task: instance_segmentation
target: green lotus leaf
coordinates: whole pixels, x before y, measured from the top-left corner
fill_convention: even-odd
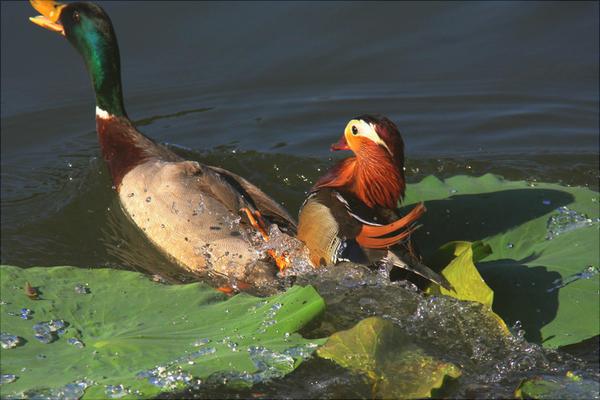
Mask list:
[[[535,399],[539,400],[550,399],[597,399],[600,392],[600,383],[594,380],[584,379],[572,373],[567,373],[567,376],[562,376],[544,375],[525,380],[520,385],[515,392],[515,397],[521,399]]]
[[[380,398],[418,398],[431,397],[433,390],[441,388],[447,377],[456,378],[461,375],[460,369],[453,364],[436,359],[428,355],[422,349],[412,342],[409,337],[397,328],[390,322],[379,317],[370,317],[361,321],[351,329],[334,333],[323,346],[318,349],[317,353],[320,357],[332,360],[341,366],[365,375],[373,385],[374,396]]]
[[[140,273],[107,269],[85,269],[65,267],[23,269],[10,266],[1,266],[0,271],[2,305],[0,309],[2,332],[18,336],[22,342],[16,348],[1,348],[1,367],[3,375],[16,375],[16,381],[0,385],[2,399],[38,393],[53,398],[66,393],[78,398],[85,390],[84,398],[149,398],[163,392],[174,391],[215,381],[245,386],[283,376],[296,368],[322,341],[305,339],[295,332],[323,311],[324,301],[311,286],[296,286],[279,295],[262,299],[241,293],[227,300],[226,296],[204,284],[164,285],[153,282]],[[66,321],[66,330],[50,333],[51,343],[43,343],[35,338],[34,325],[52,320]],[[37,300],[30,299],[23,289],[28,281],[40,293]],[[21,319],[22,307],[31,310],[30,319]]]
[[[579,342],[600,334],[600,253],[599,194],[586,188],[566,187],[556,184],[519,181],[507,181],[490,174],[479,177],[456,176],[442,181],[430,175],[419,183],[409,185],[405,204],[409,206],[419,201],[425,201],[428,211],[420,221],[425,226],[414,234],[427,260],[433,256],[437,249],[450,239],[473,242],[480,241],[492,249],[492,254],[476,262],[480,275],[494,292],[493,310],[510,325],[520,322],[528,340],[552,348]]]

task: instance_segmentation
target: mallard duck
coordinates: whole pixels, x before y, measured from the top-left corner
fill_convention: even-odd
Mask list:
[[[300,210],[297,236],[309,249],[311,262],[316,266],[334,265],[342,261],[370,264],[384,263],[411,271],[431,281],[449,288],[448,282],[421,262],[410,243],[410,235],[417,227],[415,223],[426,210],[422,202],[401,218],[397,206],[405,193],[404,158],[404,146],[402,138],[395,124],[383,116],[361,115],[349,121],[339,142],[331,146],[333,150],[351,150],[356,155],[341,161],[316,182]]]
[[[273,261],[265,257],[260,241],[268,238],[265,227],[274,223],[283,231],[294,235],[296,228],[295,220],[280,205],[247,180],[227,170],[183,159],[168,148],[157,143],[137,130],[126,114],[121,83],[119,48],[111,20],[102,8],[92,3],[77,3],[63,4],[52,1],[31,0],[32,6],[43,15],[30,18],[35,24],[63,35],[82,56],[91,79],[96,98],[96,126],[102,155],[107,165],[123,211],[155,246],[186,269],[202,274],[207,272],[252,284],[267,282],[275,276],[277,269]]]

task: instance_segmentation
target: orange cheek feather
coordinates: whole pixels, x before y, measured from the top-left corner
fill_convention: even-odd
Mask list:
[[[403,194],[404,180],[403,173],[397,169],[393,162],[391,155],[384,148],[368,139],[362,137],[358,137],[353,140],[352,145],[356,153],[357,165],[353,188],[354,193],[366,204],[371,207],[377,205],[389,208],[396,208],[398,202]]]

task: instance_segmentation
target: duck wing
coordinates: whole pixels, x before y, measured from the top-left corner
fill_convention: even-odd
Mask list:
[[[250,209],[257,210],[272,223],[277,224],[282,231],[292,234],[296,234],[297,224],[293,217],[278,203],[260,189],[242,177],[227,170],[218,167],[208,166],[208,168],[221,176],[222,181],[227,183],[228,186],[227,191],[231,188],[236,191],[238,195],[244,198]]]

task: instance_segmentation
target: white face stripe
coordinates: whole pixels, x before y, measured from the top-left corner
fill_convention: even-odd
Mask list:
[[[346,127],[345,132],[348,137],[354,136],[361,136],[369,139],[375,143],[382,146],[387,150],[389,154],[393,156],[393,154],[385,142],[380,138],[375,129],[375,124],[368,123],[363,120],[358,120],[354,119],[349,122]],[[357,128],[358,132],[356,135],[353,134],[352,129],[353,126]]]
[[[96,107],[96,117],[100,118],[101,119],[109,119],[111,116],[108,112],[104,110],[97,106]]]

